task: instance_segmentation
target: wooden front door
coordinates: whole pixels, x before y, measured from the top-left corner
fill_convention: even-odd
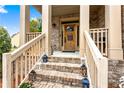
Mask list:
[[[63,51],[75,51],[76,41],[76,25],[74,24],[63,24],[63,43],[64,47],[63,45]]]

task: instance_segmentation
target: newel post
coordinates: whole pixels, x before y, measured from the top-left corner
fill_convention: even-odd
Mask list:
[[[99,60],[98,69],[98,77],[97,88],[108,88],[108,59],[104,57],[104,58]]]
[[[11,54],[9,53],[5,53],[3,54],[2,67],[2,87],[5,88],[11,88]]]

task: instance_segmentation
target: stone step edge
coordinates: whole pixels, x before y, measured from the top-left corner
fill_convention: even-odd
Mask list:
[[[52,56],[48,56],[48,58],[58,58],[71,59],[79,59],[80,61],[80,57],[64,57]]]
[[[78,74],[67,72],[54,71],[50,70],[43,70],[44,72],[55,73],[53,74],[52,75],[47,73],[47,74],[40,71],[42,70],[35,70],[35,71],[38,76],[43,75],[50,76],[54,76],[64,78],[69,78],[78,80],[82,80],[83,76],[82,76],[79,74]],[[81,77],[79,78],[77,78],[73,76]],[[74,75],[71,76],[72,73]],[[58,74],[59,72],[59,76]],[[68,76],[66,76],[67,74]],[[66,72],[66,75],[65,74]],[[63,74],[63,75],[62,76],[62,74]],[[71,75],[69,75],[69,74],[70,74]]]
[[[42,70],[42,69],[46,70],[50,70],[63,72],[67,72],[74,73],[81,74],[81,65],[77,64],[64,63],[58,64],[60,63],[53,63],[49,62],[51,63],[40,63],[36,64],[35,69],[38,70]],[[61,64],[62,64],[62,65],[61,66]],[[70,65],[69,66],[69,64],[70,64]]]
[[[62,66],[71,67],[75,67],[80,68],[82,64],[71,63],[67,63],[63,62],[62,63],[58,62],[59,63],[55,62],[49,62],[45,63],[41,62],[39,62],[35,64],[37,65],[35,66],[42,65],[47,65],[58,66]],[[61,64],[63,65],[60,65]],[[71,66],[72,65],[74,66]],[[78,65],[78,66],[77,67],[77,65]]]
[[[47,72],[47,74],[45,73],[41,73],[41,71],[36,71],[37,75],[36,76],[36,80],[47,81],[49,81],[63,84],[74,86],[80,86],[81,87],[82,86],[81,81],[84,77],[81,76],[82,75],[72,73],[63,72],[56,71],[44,70],[44,72],[47,71],[49,71],[49,75]],[[65,76],[64,74],[66,73],[66,74],[70,74],[69,76]],[[74,76],[78,76],[76,75],[80,76],[78,78],[74,77]],[[55,72],[53,75],[52,72]],[[70,75],[73,74],[73,76],[72,76]],[[57,74],[58,72],[59,74],[60,75]],[[63,75],[61,74],[63,73]]]
[[[46,84],[49,84],[51,83],[54,84],[55,86],[53,86],[52,88],[82,88],[82,87],[75,87],[75,86],[65,85],[66,84],[56,83],[56,82],[39,81],[39,80],[33,82],[33,88],[50,88],[45,86],[45,85],[43,86],[42,84],[46,83]],[[39,87],[36,86],[36,84],[39,85]],[[40,85],[39,84],[40,84]],[[56,85],[57,85],[57,86]],[[42,86],[42,87],[41,86]],[[61,86],[61,87],[60,87]]]

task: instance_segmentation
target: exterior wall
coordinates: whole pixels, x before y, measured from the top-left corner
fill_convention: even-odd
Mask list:
[[[51,44],[54,48],[54,50],[60,51],[61,49],[61,32],[60,31],[61,27],[60,20],[63,18],[75,17],[79,17],[79,14],[74,14],[70,15],[58,16],[56,16],[52,17],[52,24],[56,24],[55,28],[54,26],[52,26],[51,35]]]
[[[120,84],[119,80],[121,76],[124,76],[124,61],[118,60],[109,60],[108,65],[108,87],[110,88],[114,87],[112,88],[118,88],[119,86],[119,82]]]
[[[19,32],[17,33],[11,37],[11,41],[12,47],[19,47],[19,39],[20,37]]]
[[[123,51],[124,53],[124,5],[122,5],[121,8],[121,19],[122,31],[122,45]],[[123,53],[123,58],[124,58],[124,54]]]

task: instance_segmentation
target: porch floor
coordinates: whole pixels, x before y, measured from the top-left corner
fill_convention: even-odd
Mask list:
[[[66,57],[79,58],[79,56],[80,58],[79,51],[71,52],[65,52],[59,51],[55,51],[52,53],[54,54],[50,56],[55,57]]]

